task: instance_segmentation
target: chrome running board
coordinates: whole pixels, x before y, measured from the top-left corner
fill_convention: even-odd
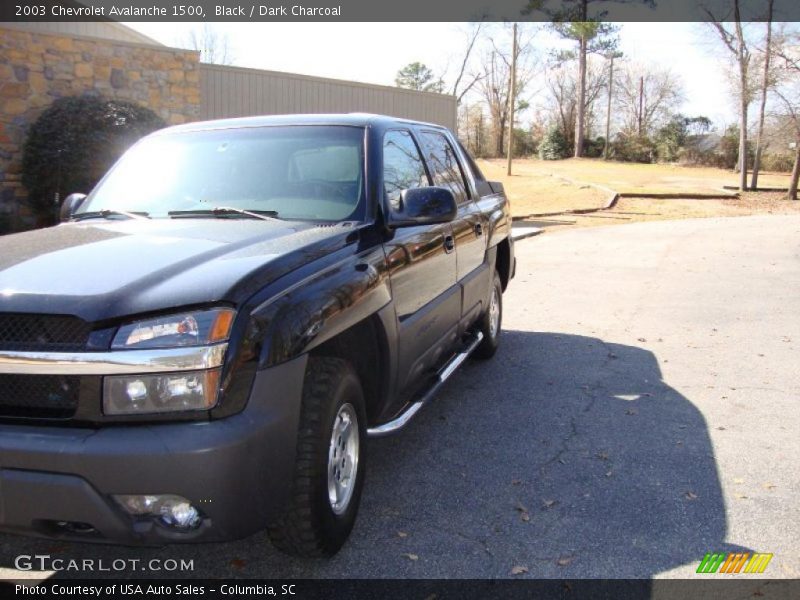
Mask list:
[[[436,381],[419,399],[411,404],[406,410],[393,420],[376,427],[368,428],[367,433],[368,437],[381,437],[389,435],[398,431],[407,425],[414,416],[432,399],[442,386],[463,363],[477,347],[483,339],[483,334],[477,331],[464,349],[452,357],[438,372]]]

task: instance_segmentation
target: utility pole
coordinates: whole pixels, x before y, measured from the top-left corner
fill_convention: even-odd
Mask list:
[[[514,122],[514,111],[516,91],[516,76],[517,56],[518,52],[517,47],[517,23],[513,23],[513,30],[512,57],[509,88],[508,109],[509,116],[508,121],[508,128],[507,175],[512,175],[512,169]]]

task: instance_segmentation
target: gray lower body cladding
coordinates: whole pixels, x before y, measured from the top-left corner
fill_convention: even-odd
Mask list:
[[[84,429],[0,424],[0,531],[75,540],[138,545],[161,545],[169,543],[239,539],[264,528],[282,509],[288,499],[306,356],[258,372],[247,407],[240,414],[213,421]],[[200,527],[186,532],[170,529],[153,520],[135,519],[122,511],[111,498],[111,494],[175,494],[185,497],[204,515]],[[60,522],[89,524],[93,531],[86,532],[53,526]]]

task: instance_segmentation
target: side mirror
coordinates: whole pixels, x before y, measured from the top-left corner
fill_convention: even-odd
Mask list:
[[[86,194],[80,193],[72,193],[65,198],[61,205],[59,217],[61,222],[69,221],[73,215],[81,205],[87,196]]]
[[[401,192],[399,209],[391,208],[388,217],[388,225],[392,228],[414,226],[428,224],[446,223],[451,221],[457,216],[457,204],[451,191],[442,187],[422,187],[408,189]]]

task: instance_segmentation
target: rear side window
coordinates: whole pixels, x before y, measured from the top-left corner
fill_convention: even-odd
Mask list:
[[[429,182],[423,161],[418,149],[410,133],[405,130],[392,130],[385,134],[383,147],[384,181],[384,193],[391,207],[400,210],[400,195],[403,190],[412,188],[428,186]]]
[[[435,185],[450,189],[459,204],[469,200],[468,188],[454,150],[446,137],[439,133],[426,131],[421,134],[426,148],[426,157]]]
[[[494,193],[473,157],[460,141],[459,144],[462,154],[462,156],[466,158],[467,167],[472,173],[478,195],[482,197]]]

